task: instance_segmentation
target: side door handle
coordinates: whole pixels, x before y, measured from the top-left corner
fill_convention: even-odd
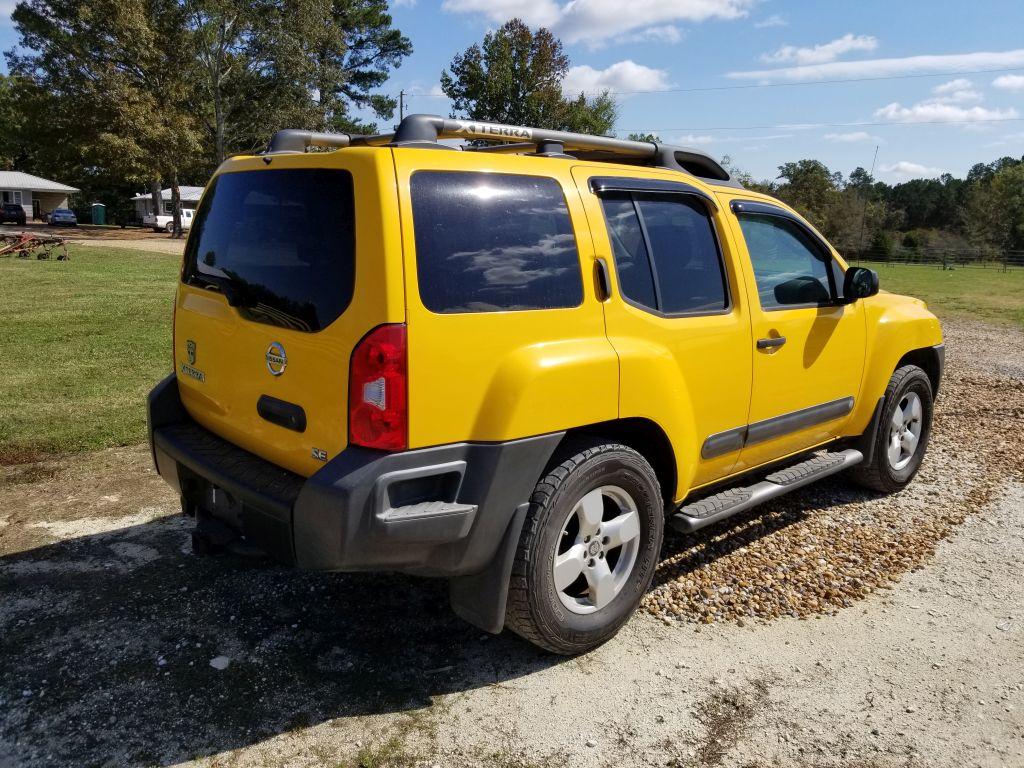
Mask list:
[[[598,289],[598,300],[602,302],[607,301],[610,297],[610,284],[607,264],[603,258],[597,258],[595,262],[595,271]]]
[[[786,337],[779,336],[777,337],[770,337],[757,340],[756,345],[757,349],[771,349],[780,347],[786,343]]]

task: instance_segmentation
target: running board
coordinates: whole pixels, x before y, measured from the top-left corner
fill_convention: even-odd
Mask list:
[[[820,453],[802,462],[773,471],[761,481],[748,486],[735,487],[681,506],[668,520],[669,525],[683,533],[690,533],[710,525],[769,500],[860,463],[864,458],[860,450],[848,449],[843,451]]]

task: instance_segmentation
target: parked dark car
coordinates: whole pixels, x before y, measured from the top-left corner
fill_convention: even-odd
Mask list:
[[[26,214],[24,209],[21,205],[15,204],[3,204],[0,208],[0,223],[10,223],[24,226],[26,223]]]

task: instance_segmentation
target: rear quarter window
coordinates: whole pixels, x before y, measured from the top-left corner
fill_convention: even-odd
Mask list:
[[[551,178],[476,172],[445,172],[419,171],[411,177],[411,193],[420,298],[426,308],[437,313],[486,312],[576,307],[582,303],[583,291],[576,239],[561,186]]]

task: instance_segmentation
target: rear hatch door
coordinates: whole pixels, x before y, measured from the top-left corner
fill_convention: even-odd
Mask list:
[[[348,367],[352,349],[370,329],[385,322],[404,322],[403,282],[393,163],[390,149],[352,148],[329,153],[272,156],[228,161],[205,191],[189,237],[175,309],[175,364],[182,400],[190,415],[209,430],[265,459],[307,476],[346,447]]]

